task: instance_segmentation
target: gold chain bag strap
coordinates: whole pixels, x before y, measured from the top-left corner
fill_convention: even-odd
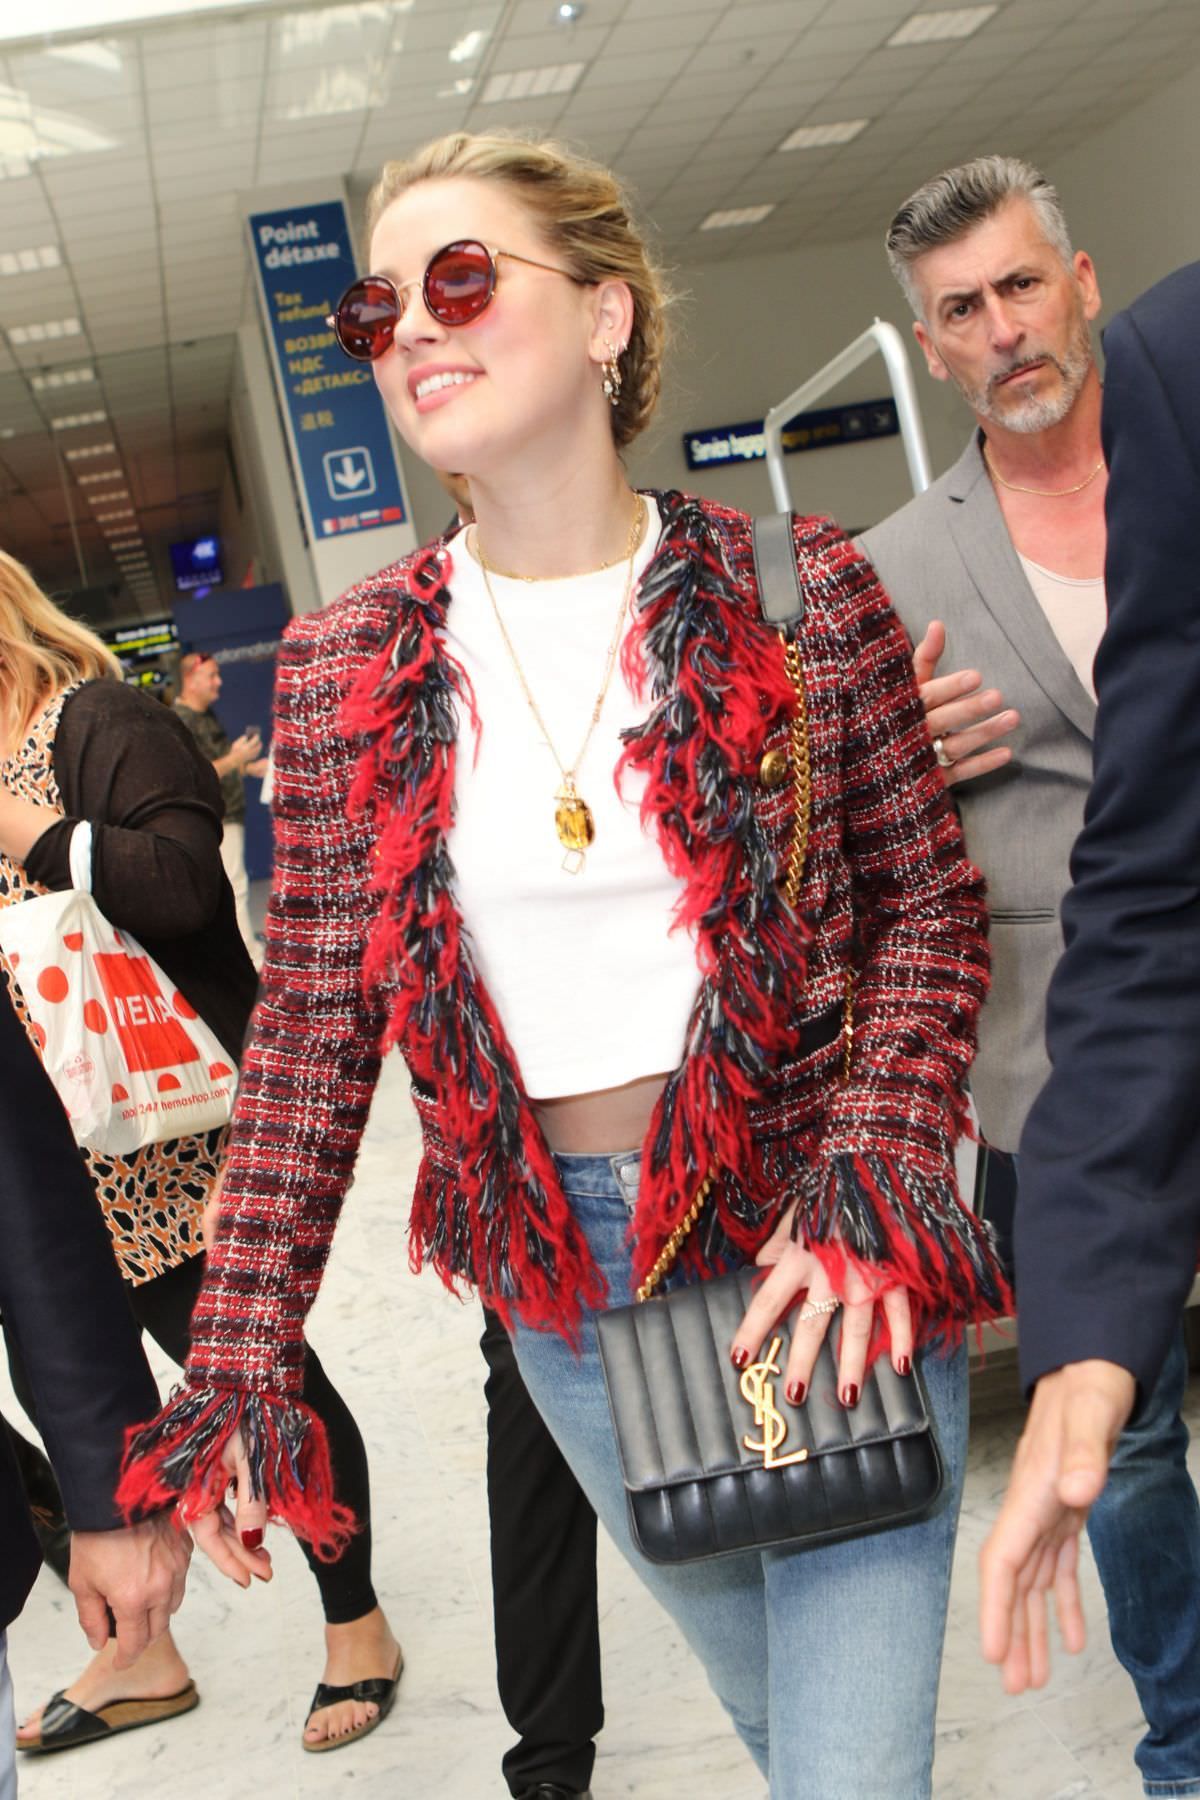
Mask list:
[[[902,1379],[883,1358],[869,1371],[858,1407],[846,1409],[836,1402],[839,1322],[836,1318],[821,1346],[806,1402],[794,1407],[782,1392],[791,1328],[780,1320],[752,1363],[739,1373],[730,1363],[729,1348],[753,1295],[755,1268],[657,1293],[699,1217],[719,1172],[710,1168],[630,1305],[597,1316],[599,1345],[634,1541],[649,1561],[676,1563],[776,1546],[805,1548],[917,1521],[935,1506],[943,1481],[942,1464],[919,1372]],[[807,855],[811,806],[811,770],[807,707],[798,638],[805,606],[795,559],[791,515],[781,514],[754,521],[755,564],[763,615],[785,635],[785,665],[797,698],[789,744],[795,811],[783,892],[790,907],[797,907]],[[853,970],[847,971],[842,1021],[842,1079],[849,1082],[853,1033]]]

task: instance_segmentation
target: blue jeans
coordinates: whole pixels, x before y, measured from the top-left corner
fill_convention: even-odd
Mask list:
[[[771,1800],[925,1800],[930,1793],[936,1704],[954,1540],[964,1472],[967,1429],[966,1350],[920,1359],[947,1471],[946,1491],[935,1515],[915,1525],[804,1552],[773,1551],[667,1568],[647,1562],[633,1546],[592,1315],[585,1313],[580,1356],[558,1334],[517,1327],[513,1340],[522,1378],[605,1528],[702,1661],[712,1686],[769,1784]],[[640,1159],[630,1156],[574,1155],[556,1157],[568,1199],[617,1306],[631,1293],[628,1234]]]
[[[1180,1413],[1189,1370],[1182,1324],[1157,1383],[1118,1442],[1105,1488],[1090,1513],[1088,1531],[1106,1599],[1113,1650],[1133,1680],[1149,1729],[1134,1752],[1147,1796],[1200,1796],[1200,1503],[1186,1464],[1189,1435]]]
[[[1112,1648],[1132,1680],[1149,1729],[1134,1752],[1146,1794],[1157,1799],[1200,1795],[1200,1504],[1185,1461],[1190,1437],[1180,1413],[1188,1375],[1186,1346],[1182,1324],[1156,1384],[1116,1445],[1105,1487],[1089,1515],[1088,1531],[1106,1602]],[[1019,1177],[1019,1158],[1011,1158]]]

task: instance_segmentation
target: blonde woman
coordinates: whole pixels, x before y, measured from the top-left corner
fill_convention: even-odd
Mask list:
[[[92,824],[92,884],[97,903],[112,924],[130,930],[172,979],[231,1054],[238,1057],[256,995],[257,978],[237,927],[233,899],[220,859],[221,809],[218,781],[181,722],[155,701],[122,683],[119,664],[95,635],[52,604],[18,561],[0,551],[0,905],[10,905],[71,885],[68,843],[80,820]],[[84,1153],[135,1317],[169,1356],[181,1364],[187,1355],[189,1322],[203,1272],[202,1214],[221,1167],[227,1130],[151,1145],[130,1156]],[[370,1530],[362,1531],[341,1561],[322,1562],[309,1550],[326,1614],[326,1682],[341,1698],[322,1699],[305,1729],[305,1748],[332,1748],[377,1723],[381,1700],[348,1692],[356,1681],[394,1677],[399,1655],[370,1583]],[[57,1751],[107,1735],[131,1714],[119,1704],[134,1698],[161,1719],[195,1706],[197,1693],[174,1641],[167,1633],[129,1669],[116,1670],[111,1643],[67,1689],[35,1712],[18,1733],[18,1747],[31,1752]],[[304,1357],[304,1385],[335,1439],[339,1494],[369,1519],[366,1455],[353,1418],[310,1351]],[[8,1346],[14,1387],[31,1415],[36,1407],[15,1348]],[[7,996],[31,1029],[20,995],[0,955]]]
[[[468,476],[476,523],[367,580],[323,614],[292,622],[280,661],[275,736],[278,858],[265,991],[245,1065],[217,1245],[199,1307],[187,1389],[137,1441],[125,1497],[176,1493],[210,1555],[239,1578],[262,1563],[239,1539],[273,1515],[306,1532],[338,1531],[319,1429],[295,1423],[299,1338],[348,1182],[383,1051],[397,1043],[409,1065],[425,1140],[412,1211],[413,1253],[452,1283],[470,1282],[509,1325],[524,1380],[603,1523],[686,1635],[777,1800],[914,1799],[929,1793],[934,1705],[967,1422],[964,1327],[1007,1304],[1000,1271],[956,1191],[952,1156],[987,965],[981,880],[965,859],[923,723],[904,638],[869,568],[828,520],[796,520],[794,553],[808,603],[799,647],[809,696],[813,800],[806,875],[795,907],[780,892],[796,785],[780,779],[796,702],[777,635],[762,623],[746,517],[704,501],[631,489],[621,454],[650,420],[659,393],[665,317],[662,287],[615,180],[564,149],[514,138],[454,135],[386,168],[370,203],[370,268],[332,315],[343,348],[370,366],[392,419],[416,455]],[[809,1296],[785,1380],[802,1392],[835,1301],[843,1317],[837,1405],[855,1406],[871,1355],[887,1353],[901,1376],[920,1358],[949,1470],[946,1505],[924,1523],[830,1547],[663,1569],[633,1549],[596,1348],[596,1312],[631,1298],[713,1165],[718,1173],[680,1269],[692,1281],[746,1259],[774,1262],[729,1352],[742,1365],[774,1318]],[[842,1084],[841,1003],[851,967],[858,978],[853,1080]],[[239,1469],[236,1527],[214,1510]],[[298,1485],[277,1480],[275,1446],[287,1442]]]

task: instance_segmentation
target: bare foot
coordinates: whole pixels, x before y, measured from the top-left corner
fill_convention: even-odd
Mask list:
[[[374,1610],[349,1624],[325,1625],[327,1657],[321,1681],[330,1686],[348,1686],[358,1681],[376,1678],[391,1679],[400,1660],[400,1647],[378,1605]],[[336,1739],[364,1725],[377,1716],[379,1709],[375,1703],[350,1700],[314,1711],[304,1728],[304,1740],[308,1745]]]
[[[110,1640],[75,1681],[64,1690],[66,1698],[88,1711],[95,1712],[117,1700],[133,1698],[166,1698],[177,1693],[188,1684],[188,1671],[169,1633],[165,1633],[128,1667],[118,1671],[113,1666],[116,1649],[115,1640]],[[38,1740],[44,1707],[38,1707],[17,1731],[17,1742],[22,1743]]]

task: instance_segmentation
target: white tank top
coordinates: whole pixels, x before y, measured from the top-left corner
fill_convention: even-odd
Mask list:
[[[452,539],[447,640],[471,680],[480,721],[478,755],[467,707],[460,703],[454,822],[449,841],[458,897],[478,967],[515,1051],[527,1092],[536,1099],[596,1091],[673,1069],[682,1058],[687,1022],[700,979],[692,935],[670,924],[683,884],[668,873],[654,835],[643,831],[637,808],[645,778],[627,771],[619,797],[613,784],[622,728],[642,722],[650,708],[631,694],[618,664],[578,777],[578,790],[595,817],[595,837],[579,874],[567,873],[554,819],[560,771],[524,696],[478,567],[461,532]],[[624,587],[626,564],[564,580],[528,582],[490,575],[497,605],[556,748],[568,767],[580,747],[601,683]],[[657,548],[658,522],[654,515],[635,561],[635,584]]]
[[[1093,664],[1107,620],[1105,583],[1103,577],[1073,578],[1054,572],[1018,552],[1023,569],[1055,635],[1088,693],[1096,699]]]

